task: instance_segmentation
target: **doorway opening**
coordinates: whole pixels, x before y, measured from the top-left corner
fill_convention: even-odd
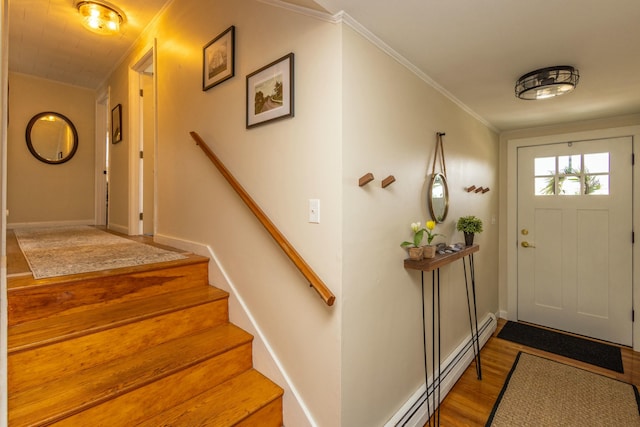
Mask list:
[[[108,131],[109,119],[109,93],[100,93],[97,99],[96,108],[96,137],[95,160],[95,224],[99,226],[104,226],[108,228],[108,219],[109,205],[108,201],[109,161],[109,154],[110,132]]]

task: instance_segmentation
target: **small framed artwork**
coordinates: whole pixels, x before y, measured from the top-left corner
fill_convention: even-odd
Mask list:
[[[246,121],[246,127],[251,128],[272,121],[294,116],[294,53],[289,53],[283,57],[248,75],[246,79],[247,88],[246,101],[247,108]]]
[[[122,139],[122,109],[121,104],[117,104],[112,110],[111,115],[111,139],[113,144],[119,143]]]
[[[226,30],[208,43],[203,50],[203,92],[211,88],[234,76],[235,70],[235,27],[231,26]]]

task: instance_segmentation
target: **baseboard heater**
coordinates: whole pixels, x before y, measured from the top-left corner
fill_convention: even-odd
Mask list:
[[[431,401],[430,414],[427,410],[427,396],[432,400],[434,378],[429,376],[429,389],[426,390],[424,383],[385,425],[385,427],[423,427],[435,409]],[[441,368],[441,385],[440,391],[441,402],[474,359],[474,355],[471,334],[469,334],[463,343],[455,349],[449,357],[443,361]],[[488,314],[480,323],[478,330],[480,347],[484,346],[497,327],[496,317],[492,314]]]

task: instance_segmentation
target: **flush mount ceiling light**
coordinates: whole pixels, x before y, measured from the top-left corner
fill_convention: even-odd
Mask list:
[[[82,18],[83,25],[90,30],[97,33],[107,35],[117,34],[120,30],[120,25],[125,21],[125,14],[116,8],[116,7],[105,2],[97,1],[77,1],[76,7]]]
[[[571,66],[554,66],[536,70],[526,74],[519,78],[515,87],[515,94],[518,98],[528,100],[535,100],[546,99],[562,95],[570,92],[574,90],[579,80],[579,74],[578,70]]]

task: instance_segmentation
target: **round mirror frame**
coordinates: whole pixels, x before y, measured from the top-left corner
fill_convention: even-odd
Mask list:
[[[43,162],[49,164],[60,164],[69,161],[76,153],[78,146],[78,134],[76,129],[70,119],[60,113],[52,112],[43,112],[35,115],[29,122],[26,129],[26,141],[28,149],[34,157]],[[58,160],[52,160],[42,156],[36,149],[34,146],[31,135],[33,126],[44,116],[54,116],[64,121],[71,130],[73,135],[73,145],[70,152],[65,156]]]
[[[426,197],[427,195],[428,205],[429,211],[432,218],[436,223],[442,223],[446,218],[448,213],[449,203],[449,191],[447,182],[446,178],[443,174],[439,173],[431,174],[431,178],[428,187]],[[434,207],[433,198],[433,194],[434,186],[437,179],[442,183],[444,199],[444,205],[442,214],[438,216],[435,211]]]

